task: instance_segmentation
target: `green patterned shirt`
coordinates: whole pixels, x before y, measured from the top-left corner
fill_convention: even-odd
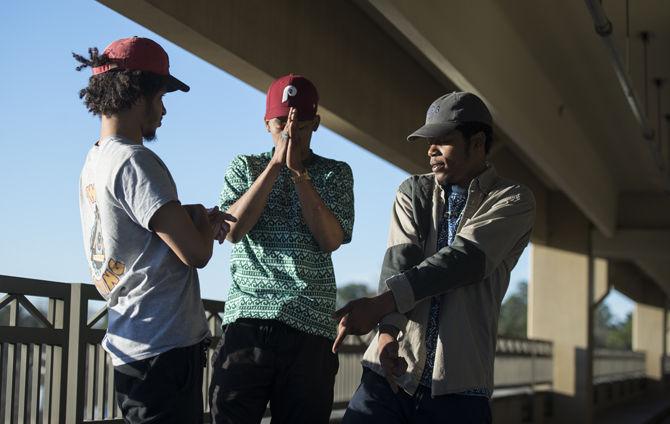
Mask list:
[[[269,195],[267,205],[254,227],[233,247],[230,264],[232,282],[223,318],[224,325],[241,318],[275,319],[301,331],[334,339],[336,332],[336,324],[331,315],[335,309],[336,287],[331,255],[322,251],[303,219],[299,199],[288,170],[285,166],[280,173]],[[343,244],[351,240],[354,218],[353,179],[351,168],[345,163],[313,155],[306,165],[313,185],[323,201],[339,221],[344,233]],[[239,155],[232,161],[225,175],[223,188],[220,198],[220,209],[225,211],[247,191],[255,180],[266,168],[272,156],[272,151],[256,155]]]

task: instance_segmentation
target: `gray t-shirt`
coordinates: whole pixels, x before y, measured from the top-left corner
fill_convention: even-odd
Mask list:
[[[102,343],[105,350],[110,353],[114,366],[151,357],[171,349],[196,344],[209,334],[200,292],[197,270],[184,264],[149,227],[150,219],[159,208],[169,202],[178,200],[176,186],[166,166],[156,154],[144,146],[119,137],[107,137],[90,149],[80,179],[80,208],[85,250],[93,280],[98,290],[107,301],[109,319],[107,333]]]

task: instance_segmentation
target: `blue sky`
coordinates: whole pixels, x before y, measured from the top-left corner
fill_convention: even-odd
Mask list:
[[[167,112],[155,143],[150,144],[170,168],[184,203],[216,204],[225,168],[236,154],[262,152],[271,148],[271,141],[263,126],[264,94],[100,4],[92,1],[28,1],[11,0],[3,3],[0,52],[3,64],[0,68],[1,115],[0,132],[0,193],[3,199],[0,211],[0,274],[67,282],[90,282],[83,250],[78,208],[78,177],[86,153],[99,131],[99,120],[87,113],[76,93],[86,85],[91,70],[77,72],[70,52],[85,53],[92,45],[102,50],[112,40],[133,35],[151,37],[165,48],[171,58],[171,72],[191,86],[190,93],[171,93],[164,98]],[[313,137],[313,149],[320,155],[349,162],[355,177],[356,219],[353,241],[334,253],[337,283],[360,282],[376,285],[387,236],[387,229],[391,205],[396,187],[406,177],[407,173],[323,127]],[[214,256],[208,267],[200,272],[203,298],[225,299],[230,281],[228,266],[231,245],[216,246]],[[528,278],[529,261],[526,251],[513,273],[511,292],[519,281]],[[615,293],[607,300],[619,318],[631,309],[631,302]]]

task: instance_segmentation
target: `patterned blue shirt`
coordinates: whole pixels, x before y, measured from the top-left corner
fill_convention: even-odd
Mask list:
[[[467,189],[455,185],[451,185],[444,188],[447,195],[447,206],[445,209],[445,213],[441,220],[438,233],[437,248],[439,250],[450,245],[454,240],[460,221],[463,210],[467,201]],[[426,334],[426,347],[427,351],[426,362],[420,382],[421,385],[430,388],[431,386],[437,343],[439,332],[440,297],[436,296],[431,299],[430,314]],[[461,394],[484,396],[490,397],[489,390],[473,388]]]

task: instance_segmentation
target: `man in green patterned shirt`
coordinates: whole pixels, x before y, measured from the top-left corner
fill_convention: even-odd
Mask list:
[[[337,357],[330,349],[337,328],[332,316],[335,309],[336,289],[331,252],[351,240],[354,217],[352,171],[346,163],[321,157],[310,150],[311,135],[319,126],[317,89],[305,77],[290,74],[273,82],[267,93],[265,124],[274,144],[274,150],[262,154],[237,156],[226,171],[219,207],[237,217],[228,234],[228,239],[234,243],[231,259],[232,283],[223,318],[224,334],[218,347],[210,393],[212,416],[215,423],[259,423],[269,401],[274,423],[327,423],[332,409],[334,380],[338,367]]]

